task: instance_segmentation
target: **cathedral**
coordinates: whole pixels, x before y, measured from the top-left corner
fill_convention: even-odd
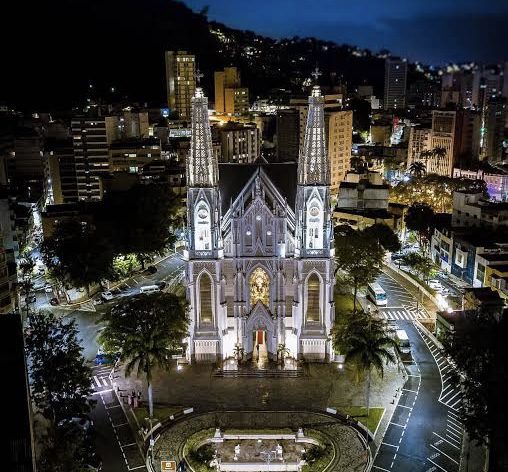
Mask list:
[[[288,357],[313,361],[331,361],[333,356],[330,334],[334,320],[334,256],[330,198],[330,171],[326,148],[324,118],[324,101],[318,86],[314,86],[310,98],[303,147],[300,151],[298,164],[218,164],[213,152],[207,99],[198,87],[192,100],[192,137],[187,169],[187,238],[185,251],[187,296],[190,308],[190,330],[186,357],[191,362],[220,362],[240,352],[248,359],[263,354],[273,360],[282,349]]]

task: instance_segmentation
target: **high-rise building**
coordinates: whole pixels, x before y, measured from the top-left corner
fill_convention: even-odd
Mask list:
[[[167,95],[168,106],[178,114],[179,118],[186,120],[190,120],[191,114],[191,98],[193,97],[196,86],[196,67],[195,56],[184,51],[166,51],[165,56]]]
[[[427,160],[427,172],[451,177],[456,159],[456,141],[457,111],[433,110],[432,117],[432,130],[430,138],[430,150],[444,149],[443,155],[435,155]]]
[[[129,110],[125,110],[120,114],[105,117],[108,143],[109,144],[116,140],[121,140],[133,138],[148,138],[149,134],[149,125],[148,112],[137,112]]]
[[[243,124],[229,121],[226,125],[214,127],[213,132],[221,146],[220,162],[239,163],[254,163],[260,155],[261,141],[260,131],[255,124]]]
[[[300,143],[300,114],[298,110],[294,109],[285,109],[277,111],[276,122],[277,159],[280,162],[296,162],[298,159],[298,155]]]
[[[240,72],[234,67],[227,67],[222,71],[216,71],[214,75],[215,95],[215,111],[220,114],[241,115],[247,113],[249,109],[249,96],[248,89],[241,86]]]
[[[408,146],[408,150],[407,167],[409,168],[413,162],[417,161],[421,161],[421,153],[429,149],[430,147],[430,138],[432,130],[429,128],[421,126],[412,126],[410,130]]]
[[[499,97],[488,100],[483,110],[483,123],[481,141],[481,158],[490,162],[495,162],[503,160],[503,145],[504,133],[508,112],[508,106],[506,97]]]
[[[71,129],[75,159],[75,163],[78,197],[79,200],[101,200],[103,194],[101,178],[109,173],[109,155],[105,117],[75,116],[71,122]]]
[[[16,279],[15,264],[12,251],[6,251],[3,242],[2,228],[0,228],[0,314],[13,313],[16,305],[16,294],[14,287]]]
[[[47,204],[54,204],[73,203],[78,201],[78,190],[76,170],[76,162],[74,152],[73,139],[64,140],[48,139],[45,144],[44,156],[45,160],[45,200]]]
[[[328,139],[328,156],[330,163],[330,190],[332,195],[337,194],[339,190],[340,183],[345,177],[346,173],[350,170],[351,166],[350,162],[352,149],[353,110],[339,110],[333,111],[325,109],[325,122]]]
[[[407,70],[407,62],[404,60],[393,58],[387,58],[385,62],[384,102],[384,109],[387,110],[404,108],[405,104],[406,92]]]

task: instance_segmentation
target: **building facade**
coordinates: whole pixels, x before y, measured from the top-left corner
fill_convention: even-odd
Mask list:
[[[241,86],[240,73],[236,67],[227,67],[222,71],[217,71],[214,75],[215,97],[215,111],[220,114],[239,115],[246,114],[249,110],[249,96],[248,89]]]
[[[184,51],[166,51],[165,56],[167,95],[168,106],[177,114],[180,119],[189,120],[191,116],[191,102],[196,86],[196,67],[195,56]]]
[[[309,110],[304,142],[300,152],[296,176],[293,164],[255,165],[222,165],[220,170],[213,153],[206,98],[198,88],[193,100],[191,148],[187,166],[187,199],[188,217],[187,240],[185,252],[187,293],[190,309],[190,328],[187,359],[199,362],[221,361],[235,356],[240,351],[259,363],[264,359],[275,358],[280,344],[289,350],[289,357],[323,361],[333,359],[330,337],[334,316],[333,292],[334,286],[333,236],[330,209],[330,172],[326,149],[323,100],[319,88],[315,87],[309,100]]]
[[[399,59],[389,58],[385,60],[384,99],[384,110],[400,109],[405,107],[406,97],[407,61]]]

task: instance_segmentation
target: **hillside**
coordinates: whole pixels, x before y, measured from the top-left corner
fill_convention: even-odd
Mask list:
[[[232,64],[239,66],[243,74],[245,84],[250,87],[252,97],[263,94],[273,88],[290,86],[296,91],[301,90],[301,83],[318,62],[324,73],[321,79],[323,84],[345,82],[350,86],[365,83],[375,84],[377,94],[382,93],[383,74],[383,60],[366,51],[359,51],[352,47],[308,38],[304,39],[296,38],[278,41],[246,31],[235,30],[214,22],[209,22],[203,14],[196,13],[176,0],[52,0],[48,2],[29,0],[26,2],[8,2],[4,25],[0,32],[0,46],[5,73],[0,74],[0,101],[23,108],[40,109],[67,107],[80,101],[88,94],[88,84],[93,83],[99,95],[104,96],[106,90],[113,86],[121,96],[162,106],[165,95],[164,72],[164,50],[185,49],[197,54],[200,67],[205,73],[204,87],[212,93],[213,69]]]

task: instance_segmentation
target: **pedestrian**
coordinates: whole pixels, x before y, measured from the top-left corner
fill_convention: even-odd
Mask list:
[[[259,344],[256,344],[257,356],[259,359]]]
[[[140,390],[138,390],[137,396],[139,401],[140,399],[141,401],[141,395],[142,395]]]

